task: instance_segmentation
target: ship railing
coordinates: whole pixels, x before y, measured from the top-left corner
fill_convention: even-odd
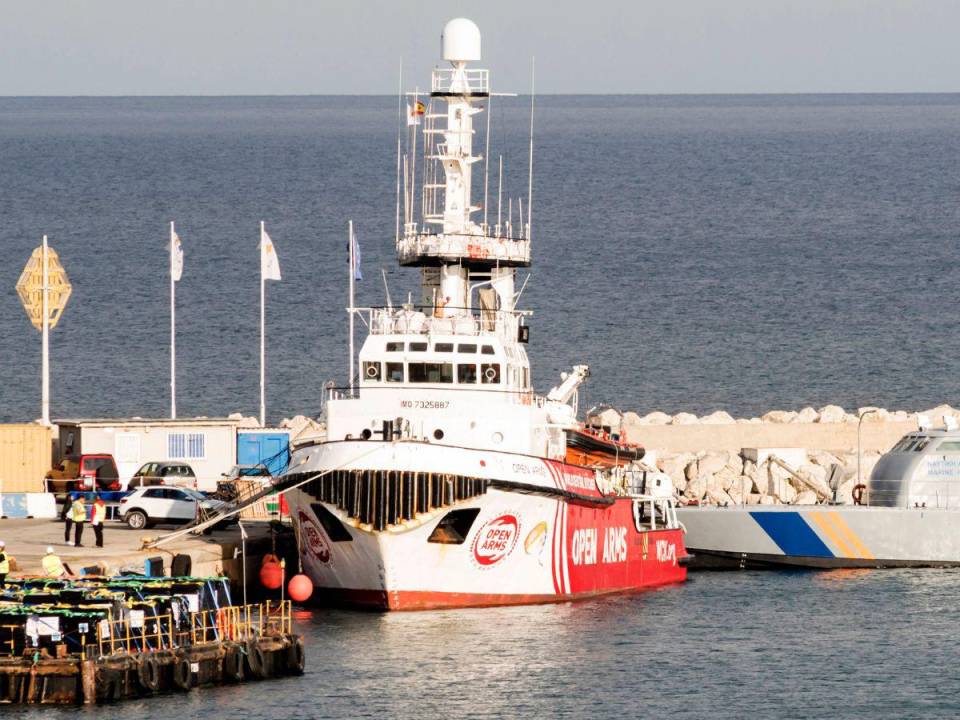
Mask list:
[[[452,68],[434,68],[432,75],[432,84],[431,89],[432,93],[447,94],[480,95],[489,95],[489,73],[488,69],[468,68]]]
[[[627,494],[633,501],[633,515],[637,531],[664,529],[674,529],[682,527],[676,515],[676,505],[672,497],[667,497],[652,495],[633,495]]]
[[[399,239],[397,246],[398,257],[401,263],[411,262],[424,257],[434,258],[467,259],[471,260],[520,264],[528,264],[530,260],[530,237],[512,236],[513,228],[484,228],[484,234],[452,233],[434,233],[416,230],[416,224],[412,223],[407,226],[404,236]]]
[[[360,313],[371,335],[475,336],[473,337],[498,336],[508,341],[518,341],[523,318],[531,316],[532,310],[488,310],[448,305],[427,306],[407,304],[400,308],[380,307],[354,308],[355,312]]]
[[[237,606],[230,606],[190,613],[190,630],[192,644],[200,644],[228,641],[241,641],[266,635],[289,634],[292,629],[291,603],[287,600],[279,602],[267,600],[263,603]]]

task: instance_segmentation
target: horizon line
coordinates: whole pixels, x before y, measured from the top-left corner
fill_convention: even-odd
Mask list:
[[[717,97],[806,96],[842,96],[847,95],[870,96],[919,95],[960,95],[959,90],[922,91],[911,90],[871,91],[778,91],[748,92],[608,92],[546,92],[536,93],[536,97]],[[21,95],[0,93],[0,99],[109,99],[132,98],[243,98],[302,97],[363,98],[396,98],[396,93],[218,93],[214,94],[196,93],[122,94],[53,94]],[[516,97],[529,97],[530,93],[518,93]]]

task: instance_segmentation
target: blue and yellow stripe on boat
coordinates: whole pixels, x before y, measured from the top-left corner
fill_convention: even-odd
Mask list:
[[[849,526],[839,513],[832,511],[810,511],[802,513],[797,511],[753,511],[749,514],[754,519],[785,555],[805,557],[875,559],[858,536]],[[836,549],[831,548],[824,539]]]

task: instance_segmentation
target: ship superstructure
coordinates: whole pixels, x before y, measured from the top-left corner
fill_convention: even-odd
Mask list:
[[[304,567],[325,596],[358,604],[395,609],[551,601],[679,581],[685,577],[683,540],[666,475],[629,463],[643,455],[635,450],[620,457],[619,444],[592,435],[582,458],[612,455],[613,461],[584,464],[568,463],[567,436],[583,428],[577,422],[577,390],[589,370],[577,365],[545,398],[534,393],[527,351],[529,313],[516,309],[516,269],[530,265],[530,195],[518,221],[491,222],[483,207],[472,202],[473,167],[485,159],[474,152],[475,123],[490,92],[488,71],[467,66],[480,59],[480,32],[470,20],[450,20],[442,35],[443,56],[451,67],[434,69],[429,100],[421,112],[425,154],[419,216],[412,213],[412,193],[405,188],[403,222],[395,240],[400,264],[421,269],[421,303],[357,310],[369,332],[359,353],[358,382],[347,389],[329,388],[325,406],[326,439],[296,448],[283,484],[299,486],[288,495],[299,532]]]

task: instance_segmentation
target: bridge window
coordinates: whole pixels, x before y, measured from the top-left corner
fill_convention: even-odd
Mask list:
[[[404,381],[404,366],[402,362],[386,362],[386,382],[401,383]]]
[[[409,376],[410,383],[453,383],[453,363],[410,363],[408,368]]]
[[[960,442],[954,441],[944,441],[939,445],[938,450],[947,453],[960,452]]]
[[[476,353],[477,349],[477,344],[459,344],[457,350],[461,353]]]
[[[483,345],[481,350],[482,354],[489,355],[494,355],[495,353],[493,346],[489,345]]]
[[[454,347],[452,343],[435,343],[434,348],[435,352],[453,352]]]
[[[481,376],[483,384],[500,384],[501,367],[499,363],[481,364]]]
[[[476,384],[477,380],[477,366],[474,364],[458,364],[457,369],[457,381],[461,384]]]
[[[367,381],[378,382],[381,380],[381,362],[373,362],[365,361],[363,364],[363,376]]]
[[[409,350],[412,352],[425,352],[428,348],[428,344],[425,342],[411,342],[409,345]]]
[[[386,342],[386,352],[403,352],[404,348],[404,342]]]

